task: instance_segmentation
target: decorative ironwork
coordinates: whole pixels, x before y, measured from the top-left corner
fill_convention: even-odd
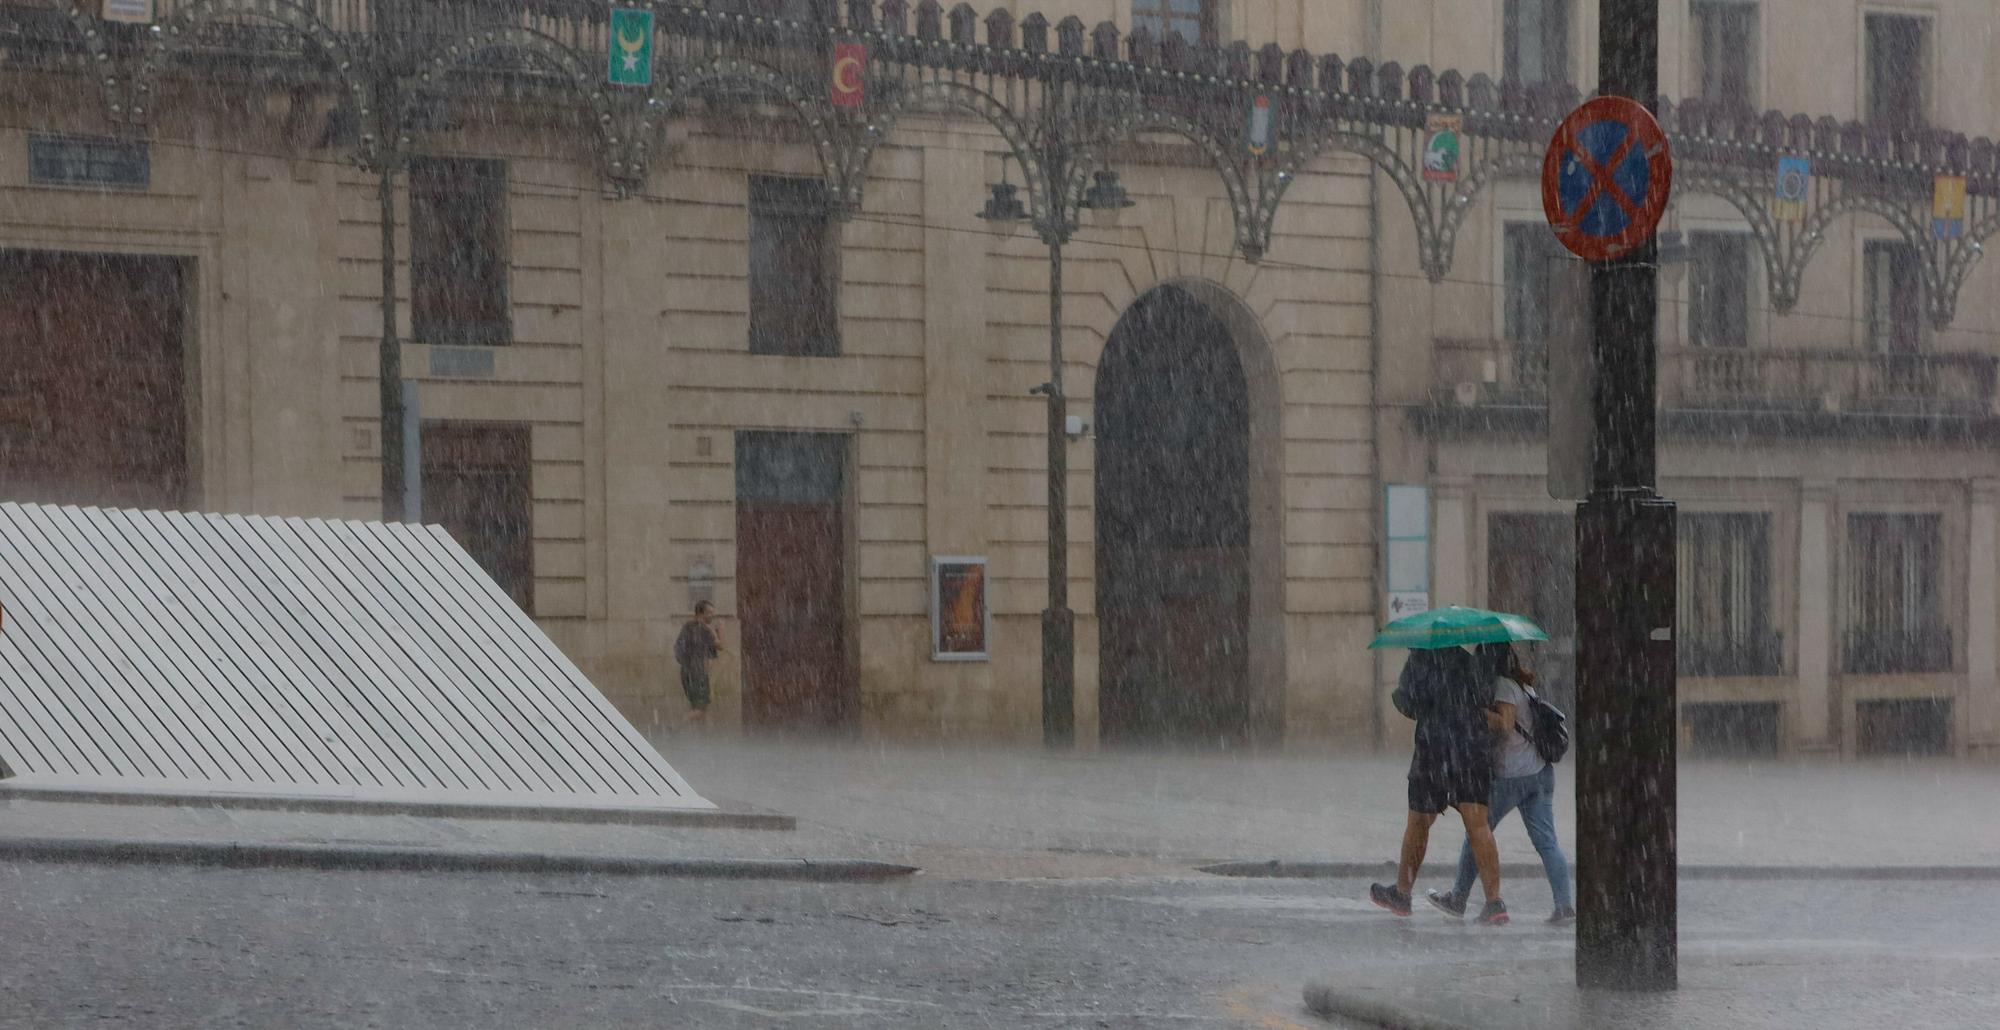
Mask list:
[[[122,110],[109,76],[106,83],[112,120],[136,127],[146,124],[160,74],[177,56],[214,48],[216,39],[206,31],[221,17],[263,19],[296,35],[291,38],[309,45],[304,49],[321,57],[339,85],[342,104],[363,124],[370,116],[364,68],[341,37],[305,7],[283,0],[199,0],[181,6],[153,26],[132,65],[129,94]]]
[[[794,7],[769,0],[620,0],[654,12],[655,74],[648,90],[607,86],[607,7],[594,0],[160,0],[158,24],[146,29],[103,23],[85,0],[0,0],[0,47],[22,66],[41,61],[90,70],[111,124],[145,132],[163,78],[250,59],[244,48],[208,30],[217,22],[263,22],[281,29],[248,50],[293,47],[309,59],[285,77],[322,73],[359,138],[356,159],[369,165],[423,132],[422,105],[450,99],[460,78],[495,67],[565,93],[591,127],[587,144],[602,175],[622,192],[643,184],[671,117],[705,88],[743,85],[788,107],[814,150],[832,195],[849,211],[861,205],[872,157],[908,112],[961,111],[992,126],[1024,173],[1036,223],[1055,230],[1070,222],[1092,171],[1135,136],[1180,135],[1216,174],[1233,210],[1236,248],[1252,262],[1267,253],[1284,196],[1297,179],[1330,153],[1356,154],[1384,174],[1411,212],[1422,271],[1435,282],[1448,275],[1467,212],[1495,182],[1532,176],[1556,120],[1580,99],[1572,86],[1539,87],[1360,58],[1121,32],[1116,25],[995,11],[982,19],[970,4],[867,0],[813,3],[803,20],[780,16]],[[1683,191],[1716,194],[1742,215],[1761,252],[1773,307],[1784,312],[1797,303],[1803,272],[1834,223],[1847,216],[1882,219],[1920,253],[1928,317],[1940,328],[1951,323],[1958,295],[2000,225],[2000,145],[1938,130],[1903,129],[1663,99],[1658,113],[1672,140]],[[835,110],[826,96],[828,54],[836,41],[867,46],[869,86],[863,108]],[[1779,222],[1766,206],[1778,156],[1808,157],[1814,182],[1802,222]],[[1427,120],[1435,114],[1459,118],[1463,157],[1456,181],[1421,172]],[[1931,183],[1938,174],[1967,177],[1969,210],[1963,234],[1941,239],[1928,224]],[[1270,135],[1252,155],[1244,126],[1258,96],[1272,107]]]
[[[410,98],[400,124],[407,126],[417,122],[416,112],[429,102],[440,100],[447,80],[456,72],[498,64],[497,57],[513,57],[531,67],[540,65],[566,84],[586,111],[594,132],[595,150],[606,176],[614,181],[626,178],[629,147],[624,142],[600,73],[605,61],[589,62],[583,54],[540,32],[514,25],[488,25],[442,47],[418,70],[419,87],[405,94]]]
[[[870,112],[858,145],[849,150],[840,175],[847,191],[843,195],[846,204],[859,209],[865,173],[876,149],[888,138],[905,112],[956,110],[986,121],[1000,136],[1027,176],[1029,215],[1038,223],[1047,220],[1049,198],[1039,182],[1040,177],[1029,171],[1038,165],[1033,131],[1019,120],[1005,102],[973,86],[952,80],[935,79],[907,84],[893,84],[879,106]]]

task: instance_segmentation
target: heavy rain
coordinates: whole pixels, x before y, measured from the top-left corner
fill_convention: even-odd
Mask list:
[[[0,0],[0,1027],[1989,1027],[2000,1020],[2000,301],[1982,245],[2000,231],[2000,12],[1979,0],[805,0]]]

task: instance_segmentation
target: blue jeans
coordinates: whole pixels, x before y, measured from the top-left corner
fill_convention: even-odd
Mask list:
[[[1558,907],[1573,907],[1569,868],[1556,834],[1553,805],[1555,790],[1553,766],[1544,765],[1540,772],[1527,776],[1495,779],[1489,802],[1489,827],[1496,827],[1508,813],[1518,808],[1531,840],[1540,857]],[[1467,897],[1478,875],[1469,839],[1462,848],[1454,891],[1458,897]]]

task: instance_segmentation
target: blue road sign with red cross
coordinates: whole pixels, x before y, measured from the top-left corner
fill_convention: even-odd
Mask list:
[[[1559,126],[1545,155],[1542,180],[1545,215],[1559,241],[1579,257],[1600,261],[1615,258],[1639,246],[1652,234],[1664,212],[1671,187],[1672,163],[1666,139],[1650,113],[1641,104],[1624,97],[1598,97],[1578,107]]]

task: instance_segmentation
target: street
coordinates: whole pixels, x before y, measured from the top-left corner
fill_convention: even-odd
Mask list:
[[[1429,911],[1398,921],[1367,904],[1362,880],[1294,881],[1152,876],[1082,880],[914,880],[895,886],[838,886],[615,878],[231,871],[18,865],[0,870],[0,1026],[250,1026],[456,1027],[621,1026],[1007,1027],[1322,1026],[1300,1003],[1301,984],[1336,967],[1361,975],[1419,964],[1499,963],[1568,956],[1568,934],[1541,925],[1547,887],[1524,882],[1509,894],[1520,921],[1505,930],[1472,929]],[[1775,1026],[1990,1025],[2000,1016],[2000,892],[1985,883],[1705,882],[1683,883],[1681,916],[1687,959],[1750,967],[1779,988],[1815,978],[1848,983],[1819,1012],[1789,1008]],[[1855,976],[1874,978],[1865,993],[1852,990]]]

